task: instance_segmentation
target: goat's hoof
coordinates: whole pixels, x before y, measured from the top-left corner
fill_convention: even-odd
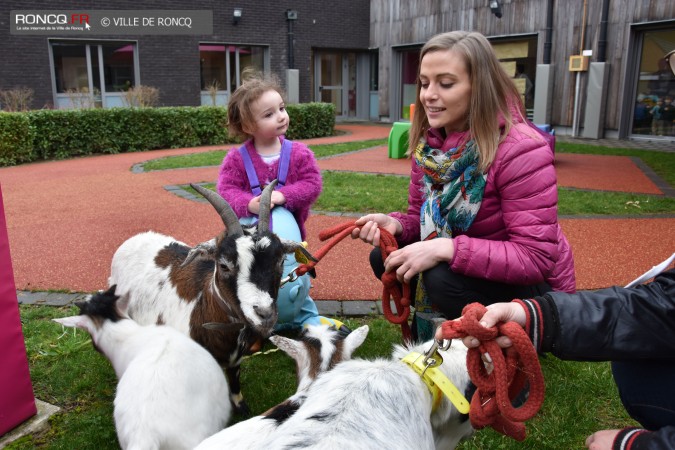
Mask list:
[[[246,402],[247,401],[242,400],[238,405],[234,405],[234,413],[240,416],[245,417],[247,418],[251,416],[251,412]]]

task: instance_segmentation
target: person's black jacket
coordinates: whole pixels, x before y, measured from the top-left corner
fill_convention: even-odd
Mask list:
[[[574,294],[552,292],[536,299],[541,309],[542,331],[539,342],[535,342],[540,352],[550,352],[562,359],[572,360],[609,361],[662,358],[675,359],[675,268],[656,276],[653,282],[627,289],[615,287],[593,291],[580,291]],[[533,321],[531,328],[536,325]]]
[[[627,288],[615,287],[593,291],[580,291],[574,294],[551,292],[541,297],[520,301],[527,311],[529,320],[527,330],[539,353],[550,352],[561,359],[580,361],[633,361],[643,359],[666,359],[675,360],[675,268],[656,276],[652,283]],[[651,433],[642,433],[634,439],[630,447],[614,447],[634,450],[647,449],[673,449],[675,445],[675,424]]]

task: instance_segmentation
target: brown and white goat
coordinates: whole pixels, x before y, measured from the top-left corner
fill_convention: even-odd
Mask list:
[[[276,299],[280,285],[285,255],[303,247],[299,243],[282,240],[269,230],[271,194],[276,182],[269,184],[261,195],[261,208],[257,226],[243,228],[230,205],[217,193],[196,185],[191,186],[208,200],[220,215],[226,229],[215,238],[193,248],[168,236],[152,232],[141,233],[125,241],[118,249],[113,257],[109,285],[117,285],[116,295],[129,295],[129,316],[140,324],[167,324],[188,335],[208,350],[225,369],[229,381],[232,401],[238,412],[247,413],[247,408],[241,396],[239,377],[241,359],[270,335],[277,320]]]

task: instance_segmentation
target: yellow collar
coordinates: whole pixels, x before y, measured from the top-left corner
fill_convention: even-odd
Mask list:
[[[460,413],[465,414],[469,412],[470,407],[469,403],[456,387],[437,367],[440,363],[433,366],[426,364],[424,355],[415,352],[411,352],[402,359],[403,362],[414,370],[420,376],[429,389],[433,396],[432,411],[436,410],[440,404],[440,401],[442,397],[441,392],[450,400]],[[442,358],[437,354],[438,359],[442,362]]]

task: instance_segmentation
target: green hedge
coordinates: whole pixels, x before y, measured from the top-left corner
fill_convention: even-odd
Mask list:
[[[22,113],[0,113],[0,165],[4,166],[39,160],[64,159],[76,156],[103,153],[114,153],[225,144],[235,142],[227,134],[227,110],[222,107],[165,107],[161,108],[124,108],[69,110],[39,110]],[[288,111],[291,121],[287,135],[289,139],[304,139],[332,135],[335,122],[334,104],[308,103],[288,106]]]
[[[290,123],[286,136],[293,140],[332,136],[335,124],[335,105],[331,103],[306,103],[300,104],[287,105],[287,110],[289,115]]]
[[[18,113],[14,113],[0,112],[0,166],[12,165],[33,160],[31,140],[33,135],[29,119],[24,114]]]

